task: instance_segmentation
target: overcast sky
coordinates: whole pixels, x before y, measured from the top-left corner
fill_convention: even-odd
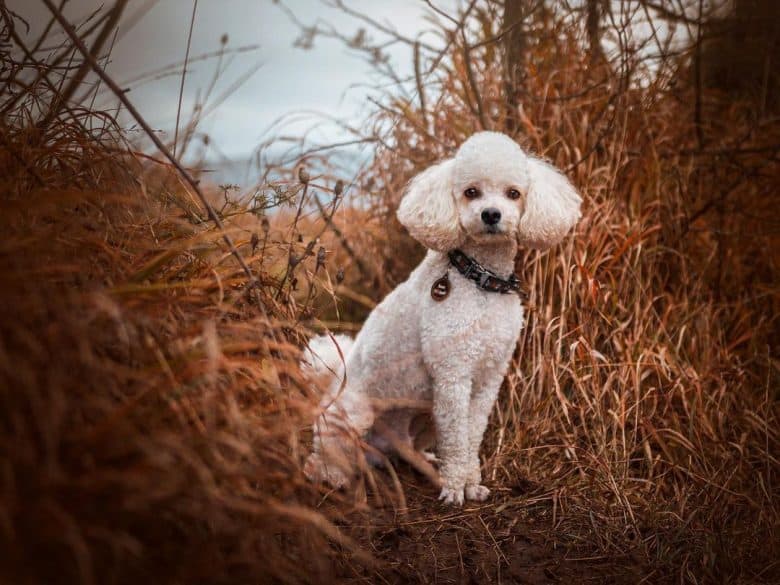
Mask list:
[[[270,0],[198,0],[190,56],[219,50],[221,35],[228,34],[228,49],[259,44],[259,50],[236,55],[214,91],[217,96],[246,72],[261,63],[254,75],[201,124],[200,130],[208,133],[220,151],[231,158],[246,158],[264,137],[264,133],[274,120],[287,114],[312,110],[358,122],[366,111],[366,89],[347,90],[351,86],[372,81],[368,64],[338,41],[322,38],[316,39],[312,50],[305,51],[292,45],[300,32],[280,6]],[[194,0],[130,0],[107,69],[116,80],[124,83],[168,64],[183,61]],[[172,132],[174,125],[181,78],[179,74],[143,83],[131,83],[129,96],[149,122],[161,130]],[[430,26],[423,17],[431,12],[422,0],[346,0],[346,4],[396,28],[408,37],[414,37]],[[330,22],[349,37],[364,24],[316,0],[289,0],[286,4],[304,24],[312,24],[317,20]],[[182,117],[190,111],[196,94],[209,84],[216,60],[192,63],[187,73]],[[47,23],[48,12],[39,0],[9,0],[8,6],[30,22],[32,36]],[[82,22],[94,10],[113,3],[96,0],[71,0],[66,5],[66,15],[72,23]],[[401,72],[411,73],[411,54],[408,46],[396,45],[387,50]],[[325,124],[318,124],[315,135],[337,138],[337,131]],[[302,130],[303,125],[289,123],[280,130],[286,135]],[[452,10],[457,2],[453,0],[440,0],[435,4]],[[129,28],[129,23],[142,13],[142,17]]]

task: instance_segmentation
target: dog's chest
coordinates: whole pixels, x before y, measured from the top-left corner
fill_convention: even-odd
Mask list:
[[[505,294],[488,292],[478,288],[474,282],[465,279],[457,274],[450,274],[448,278],[449,290],[445,298],[437,300],[433,294],[423,301],[425,305],[422,312],[422,340],[424,344],[435,344],[456,351],[462,351],[489,359],[491,354],[497,352],[503,356],[509,347],[513,348],[522,327],[523,317],[522,305],[517,294]]]

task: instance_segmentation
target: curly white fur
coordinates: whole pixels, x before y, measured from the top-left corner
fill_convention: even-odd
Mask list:
[[[341,383],[344,361],[354,342],[352,338],[346,335],[341,334],[332,336],[319,336],[310,340],[308,347],[304,352],[302,364],[304,373],[310,378],[323,376],[327,378],[331,384],[334,377]]]
[[[457,247],[504,278],[512,273],[518,244],[544,249],[560,241],[579,218],[581,198],[566,178],[552,166],[523,152],[516,143],[503,134],[482,131],[466,141],[453,158],[432,166],[412,180],[398,210],[399,221],[430,251],[418,267],[373,310],[348,352],[349,342],[342,338],[338,342],[346,356],[346,382],[340,359],[335,361],[331,338],[313,339],[309,359],[315,369],[326,363],[333,379],[315,428],[314,450],[305,467],[307,477],[341,487],[350,481],[358,455],[355,442],[345,436],[366,437],[374,428],[391,429],[397,440],[413,443],[409,425],[419,410],[398,404],[402,400],[415,400],[432,405],[442,483],[441,499],[450,504],[462,504],[464,499],[483,500],[490,494],[481,479],[479,450],[487,422],[523,324],[523,308],[517,295],[485,292],[449,266],[447,252]],[[434,282],[448,272],[452,290],[444,301],[436,302],[429,293]],[[485,209],[500,211],[501,220],[490,227],[482,218]],[[472,199],[464,194],[471,187],[480,194]],[[384,449],[388,444],[379,440],[373,444]],[[521,194],[518,199],[509,196],[511,189]]]

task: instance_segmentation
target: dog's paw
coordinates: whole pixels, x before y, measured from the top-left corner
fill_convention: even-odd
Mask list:
[[[314,483],[325,483],[336,489],[340,489],[345,487],[349,484],[350,479],[341,469],[334,465],[326,465],[322,459],[317,454],[313,454],[308,457],[305,463],[303,471],[307,479]]]
[[[490,494],[490,490],[483,485],[475,484],[465,486],[465,498],[468,500],[480,501],[484,501],[488,498]]]
[[[441,492],[439,498],[445,505],[451,505],[462,506],[464,502],[464,492],[463,488],[456,488],[444,487]]]

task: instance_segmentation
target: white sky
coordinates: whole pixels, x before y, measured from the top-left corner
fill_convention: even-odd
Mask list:
[[[347,91],[350,86],[371,81],[371,67],[339,41],[318,37],[309,52],[292,46],[299,32],[281,8],[270,0],[198,0],[190,56],[220,49],[220,36],[228,34],[228,48],[260,44],[258,51],[236,55],[214,91],[216,96],[258,63],[263,63],[256,73],[198,127],[208,134],[219,150],[230,158],[245,159],[264,138],[264,132],[274,120],[285,114],[312,110],[358,122],[365,111],[367,90],[360,88]],[[129,29],[121,26],[107,70],[120,84],[168,64],[183,61],[193,4],[193,0],[131,0],[125,13],[125,23],[148,4],[153,7]],[[174,129],[180,81],[179,74],[142,84],[131,84],[132,90],[128,95],[148,121],[156,128],[169,133]],[[408,37],[414,37],[429,26],[423,16],[431,13],[422,0],[346,0],[347,5],[397,29]],[[318,19],[332,23],[344,34],[351,37],[363,24],[317,0],[288,0],[287,5],[304,24],[312,24]],[[188,71],[182,108],[182,119],[190,112],[196,95],[209,84],[217,61],[192,63]],[[48,14],[45,6],[37,0],[9,0],[7,6],[30,21],[32,37],[46,25]],[[73,24],[81,22],[98,7],[112,5],[98,0],[71,0],[66,6],[65,14]],[[402,73],[411,74],[411,50],[399,43],[387,51]],[[314,135],[337,138],[336,130],[321,123]],[[306,124],[287,124],[282,129],[282,134],[293,134],[312,124],[311,120]],[[452,8],[456,3],[451,0],[438,0],[437,6]]]

